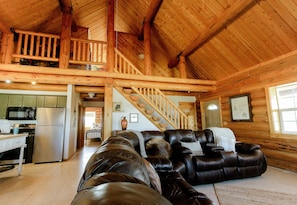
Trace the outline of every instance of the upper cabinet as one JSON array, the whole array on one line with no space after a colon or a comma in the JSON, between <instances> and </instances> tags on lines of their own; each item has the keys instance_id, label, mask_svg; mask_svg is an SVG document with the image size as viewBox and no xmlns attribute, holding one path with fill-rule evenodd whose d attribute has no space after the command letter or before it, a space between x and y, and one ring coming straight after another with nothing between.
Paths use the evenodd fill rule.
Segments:
<instances>
[{"instance_id":1,"label":"upper cabinet","mask_svg":"<svg viewBox=\"0 0 297 205\"><path fill-rule=\"evenodd\" d=\"M5 94L0 94L0 119L5 119L6 117L6 112L7 108L8 100L9 95Z\"/></svg>"},{"instance_id":2,"label":"upper cabinet","mask_svg":"<svg viewBox=\"0 0 297 205\"><path fill-rule=\"evenodd\" d=\"M9 95L8 98L8 102L7 106L10 107L36 107L36 96L28 95Z\"/></svg>"},{"instance_id":3,"label":"upper cabinet","mask_svg":"<svg viewBox=\"0 0 297 205\"><path fill-rule=\"evenodd\" d=\"M67 99L67 97L65 96L37 96L37 106L35 107L53 107L51 108L60 107L66 107Z\"/></svg>"},{"instance_id":4,"label":"upper cabinet","mask_svg":"<svg viewBox=\"0 0 297 205\"><path fill-rule=\"evenodd\" d=\"M6 113L7 107L66 107L67 100L67 96L48 96L34 95L6 94L0 94L0 119L5 119L6 117Z\"/></svg>"}]
</instances>

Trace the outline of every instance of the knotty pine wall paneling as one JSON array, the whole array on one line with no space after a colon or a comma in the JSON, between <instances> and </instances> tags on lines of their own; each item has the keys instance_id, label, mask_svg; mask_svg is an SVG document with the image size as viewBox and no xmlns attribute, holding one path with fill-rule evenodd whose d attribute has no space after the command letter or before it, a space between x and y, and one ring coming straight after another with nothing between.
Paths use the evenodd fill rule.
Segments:
<instances>
[{"instance_id":1,"label":"knotty pine wall paneling","mask_svg":"<svg viewBox=\"0 0 297 205\"><path fill-rule=\"evenodd\" d=\"M238 74L233 75L229 78L222 80L217 83L217 89L212 92L200 94L196 99L204 101L211 98L221 98L222 116L223 126L232 129L238 141L260 144L266 156L269 165L297 172L297 135L286 138L285 136L279 137L274 136L270 131L269 116L268 114L269 110L266 99L266 88L285 83L296 82L297 66L296 55L292 54L287 58L280 58L265 62ZM253 118L253 122L232 122L231 117L229 101L229 97L235 95L243 94L250 92ZM295 62L291 60L295 58Z\"/></svg>"}]
</instances>

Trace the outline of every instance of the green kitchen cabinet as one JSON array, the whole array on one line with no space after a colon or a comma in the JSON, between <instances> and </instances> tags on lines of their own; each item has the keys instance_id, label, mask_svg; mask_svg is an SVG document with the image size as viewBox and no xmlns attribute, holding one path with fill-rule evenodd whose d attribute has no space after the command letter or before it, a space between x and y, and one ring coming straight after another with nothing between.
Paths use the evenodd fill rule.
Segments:
<instances>
[{"instance_id":1,"label":"green kitchen cabinet","mask_svg":"<svg viewBox=\"0 0 297 205\"><path fill-rule=\"evenodd\" d=\"M57 107L64 107L62 108L66 107L67 101L67 97L65 96L58 96L57 99Z\"/></svg>"},{"instance_id":2,"label":"green kitchen cabinet","mask_svg":"<svg viewBox=\"0 0 297 205\"><path fill-rule=\"evenodd\" d=\"M23 98L23 106L26 107L36 107L37 103L37 98L36 96L28 95L24 95Z\"/></svg>"},{"instance_id":3,"label":"green kitchen cabinet","mask_svg":"<svg viewBox=\"0 0 297 205\"><path fill-rule=\"evenodd\" d=\"M10 95L4 94L0 94L0 119L5 119L6 117L6 113L8 102L8 96Z\"/></svg>"},{"instance_id":4,"label":"green kitchen cabinet","mask_svg":"<svg viewBox=\"0 0 297 205\"><path fill-rule=\"evenodd\" d=\"M23 105L23 95L9 95L8 100L8 105L6 106L11 107L22 107Z\"/></svg>"},{"instance_id":5,"label":"green kitchen cabinet","mask_svg":"<svg viewBox=\"0 0 297 205\"><path fill-rule=\"evenodd\" d=\"M45 96L44 99L45 97L44 106L45 107L57 107L57 96Z\"/></svg>"},{"instance_id":6,"label":"green kitchen cabinet","mask_svg":"<svg viewBox=\"0 0 297 205\"><path fill-rule=\"evenodd\" d=\"M36 96L36 107L44 107L45 103L45 96Z\"/></svg>"}]
</instances>

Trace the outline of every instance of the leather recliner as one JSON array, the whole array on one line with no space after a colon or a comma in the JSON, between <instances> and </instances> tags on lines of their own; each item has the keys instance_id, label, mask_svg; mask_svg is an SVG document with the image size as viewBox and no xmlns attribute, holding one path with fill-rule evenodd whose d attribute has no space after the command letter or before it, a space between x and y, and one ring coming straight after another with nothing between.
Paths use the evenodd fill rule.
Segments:
<instances>
[{"instance_id":1,"label":"leather recliner","mask_svg":"<svg viewBox=\"0 0 297 205\"><path fill-rule=\"evenodd\" d=\"M214 136L211 130L207 129L202 131L182 130L168 130L164 131L165 139L171 144L173 151L171 158L174 168L183 165L184 167L181 173L188 182L195 185L200 184L214 183L226 180L243 178L259 176L265 172L267 168L266 158L259 145L243 143L236 143L235 146L236 151L225 151L224 148L215 144ZM199 141L203 151L204 155L194 155L191 150L182 146L182 141Z\"/></svg>"}]
</instances>

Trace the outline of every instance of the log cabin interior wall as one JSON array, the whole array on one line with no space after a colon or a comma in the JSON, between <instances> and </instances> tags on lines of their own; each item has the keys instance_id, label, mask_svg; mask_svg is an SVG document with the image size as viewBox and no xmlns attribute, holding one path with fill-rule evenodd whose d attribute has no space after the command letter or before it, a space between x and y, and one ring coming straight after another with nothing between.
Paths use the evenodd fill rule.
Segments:
<instances>
[{"instance_id":1,"label":"log cabin interior wall","mask_svg":"<svg viewBox=\"0 0 297 205\"><path fill-rule=\"evenodd\" d=\"M291 54L275 59L272 61L268 61L253 67L246 71L236 74L218 82L216 91L207 93L201 95L199 100L203 101L214 97L221 98L221 105L223 126L232 129L238 141L241 141L255 143L261 145L267 157L269 166L270 165L297 172L297 167L296 163L297 157L297 139L291 139L297 136L295 135L289 139L277 137L270 132L269 115L268 116L269 109L267 103L269 103L266 89L270 86L280 85L287 83L296 82L297 69L297 65L296 61L297 57L297 52L292 52ZM251 98L253 121L251 122L232 122L231 116L229 96L249 93Z\"/></svg>"}]
</instances>

